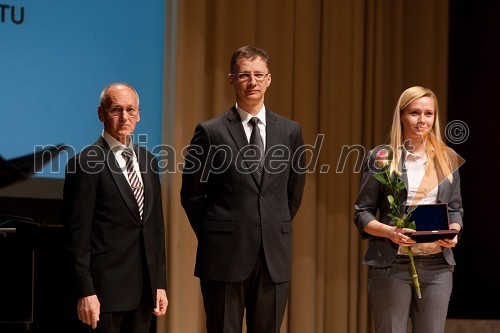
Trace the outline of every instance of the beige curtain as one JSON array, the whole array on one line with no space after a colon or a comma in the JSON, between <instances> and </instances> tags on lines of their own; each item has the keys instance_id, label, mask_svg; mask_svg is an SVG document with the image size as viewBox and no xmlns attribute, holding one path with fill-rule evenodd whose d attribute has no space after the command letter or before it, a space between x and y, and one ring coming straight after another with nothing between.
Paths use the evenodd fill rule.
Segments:
<instances>
[{"instance_id":1,"label":"beige curtain","mask_svg":"<svg viewBox=\"0 0 500 333\"><path fill-rule=\"evenodd\" d=\"M231 53L238 47L248 44L264 48L271 56L272 84L266 96L265 104L272 110L301 123L307 145L311 144L311 160L303 203L294 221L292 277L289 305L282 332L296 333L343 332L356 333L371 332L366 286L367 270L361 263L366 245L352 223L353 207L360 181L359 164L364 152L387 139L393 110L400 93L411 85L422 85L433 89L440 99L441 112L446 112L448 21L448 0L271 0L166 0L164 142L176 148L175 164L183 163L181 151L189 142L196 124L228 109L234 102L233 91L226 80ZM204 312L198 279L193 276L196 241L180 203L181 172L165 174L163 182L165 210L167 220L168 294L170 303L167 316L158 321L158 332L182 333L204 332Z\"/></svg>"}]
</instances>

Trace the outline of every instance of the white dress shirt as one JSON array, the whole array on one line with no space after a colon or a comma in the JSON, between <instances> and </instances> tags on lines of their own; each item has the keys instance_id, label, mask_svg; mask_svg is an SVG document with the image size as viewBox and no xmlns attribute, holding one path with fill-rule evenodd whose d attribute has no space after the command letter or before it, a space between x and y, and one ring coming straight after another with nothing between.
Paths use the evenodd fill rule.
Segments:
<instances>
[{"instance_id":1,"label":"white dress shirt","mask_svg":"<svg viewBox=\"0 0 500 333\"><path fill-rule=\"evenodd\" d=\"M245 131L248 143L250 141L250 137L253 129L252 125L248 123L250 119L254 116L242 109L236 104L237 109L240 116L242 125ZM256 116L259 120L258 124L265 150L266 144L266 125L265 106L263 105L261 109Z\"/></svg>"},{"instance_id":2,"label":"white dress shirt","mask_svg":"<svg viewBox=\"0 0 500 333\"><path fill-rule=\"evenodd\" d=\"M407 201L408 204L433 204L437 202L438 187L437 181L434 188L427 188L429 187L427 183L422 182L426 171L427 164L427 159L426 155L421 156L410 153L407 153L405 160L405 166L407 170L408 185L407 194L408 192ZM415 196L417 196L417 202L413 203Z\"/></svg>"},{"instance_id":3,"label":"white dress shirt","mask_svg":"<svg viewBox=\"0 0 500 333\"><path fill-rule=\"evenodd\" d=\"M407 192L408 193L406 204L416 204L420 205L425 204L433 204L437 202L438 186L437 180L424 182L424 176L428 177L437 176L433 173L426 175L426 169L428 165L426 155L421 156L407 152L405 160L405 166L407 170L408 187ZM428 255L438 253L442 251L442 247L433 243L419 243L411 245L411 248L414 255ZM404 254L400 246L397 254Z\"/></svg>"},{"instance_id":4,"label":"white dress shirt","mask_svg":"<svg viewBox=\"0 0 500 333\"><path fill-rule=\"evenodd\" d=\"M110 134L103 130L102 136L106 142L109 146L115 157L125 177L130 185L130 181L128 176L128 172L126 166L126 161L122 154L126 146L124 145L113 137ZM131 140L128 148L132 149L133 155L133 165L134 169L138 176L141 185L143 185L142 174L141 174L138 162L137 157L133 148L133 143Z\"/></svg>"}]
</instances>

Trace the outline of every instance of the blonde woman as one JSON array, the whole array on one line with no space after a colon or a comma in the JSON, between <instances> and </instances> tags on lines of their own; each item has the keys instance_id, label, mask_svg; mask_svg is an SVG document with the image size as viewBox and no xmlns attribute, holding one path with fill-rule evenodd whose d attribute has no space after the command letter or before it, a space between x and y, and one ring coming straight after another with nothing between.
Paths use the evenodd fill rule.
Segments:
<instances>
[{"instance_id":1,"label":"blonde woman","mask_svg":"<svg viewBox=\"0 0 500 333\"><path fill-rule=\"evenodd\" d=\"M452 290L452 278L455 262L452 249L458 243L458 235L451 239L443 239L430 243L416 243L408 234L415 230L404 228L397 228L390 216L391 210L387 196L391 193L390 188L376 179L373 174L380 171L380 156L387 155L390 174L401 179L405 186L397 194L402 206L441 203L448 203L449 228L461 232L463 212L458 169L461 159L441 139L438 102L434 93L427 88L415 86L403 91L395 108L389 144L377 147L370 152L366 161L359 194L355 204L354 221L363 238L370 241L363 263L369 265L368 294L375 324L376 332L406 332L410 319L413 333L435 333L444 332L449 300ZM410 257L403 247L411 247L420 285L421 298L417 297L416 289L410 271Z\"/></svg>"}]
</instances>

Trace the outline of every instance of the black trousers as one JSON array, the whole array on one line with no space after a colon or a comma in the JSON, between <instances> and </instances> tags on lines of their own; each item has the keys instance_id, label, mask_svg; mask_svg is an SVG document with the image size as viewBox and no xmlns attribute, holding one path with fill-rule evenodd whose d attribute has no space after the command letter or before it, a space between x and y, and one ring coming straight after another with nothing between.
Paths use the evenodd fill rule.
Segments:
<instances>
[{"instance_id":1,"label":"black trousers","mask_svg":"<svg viewBox=\"0 0 500 333\"><path fill-rule=\"evenodd\" d=\"M96 329L91 332L98 333L149 333L150 331L154 301L151 294L151 288L148 270L146 265L145 250L142 250L142 258L143 286L141 303L134 309L129 311L111 312L101 312L99 321ZM140 244L143 246L142 239ZM127 292L125 289L123 292Z\"/></svg>"},{"instance_id":2,"label":"black trousers","mask_svg":"<svg viewBox=\"0 0 500 333\"><path fill-rule=\"evenodd\" d=\"M149 333L150 331L153 307L149 304L141 304L138 308L131 311L121 312L101 313L99 322L95 332L100 333Z\"/></svg>"},{"instance_id":3,"label":"black trousers","mask_svg":"<svg viewBox=\"0 0 500 333\"><path fill-rule=\"evenodd\" d=\"M100 313L98 324L96 329L94 331L91 326L87 325L80 321L76 322L78 327L74 332L85 333L151 333L151 324L153 307L149 304L142 304L137 308L131 311L113 312L104 312Z\"/></svg>"},{"instance_id":4,"label":"black trousers","mask_svg":"<svg viewBox=\"0 0 500 333\"><path fill-rule=\"evenodd\" d=\"M206 316L207 333L241 333L245 308L246 310L247 333L279 333L285 310L289 292L289 282L275 283L271 280L262 249L250 275L245 281L239 282L214 281L204 279L200 280Z\"/></svg>"}]
</instances>

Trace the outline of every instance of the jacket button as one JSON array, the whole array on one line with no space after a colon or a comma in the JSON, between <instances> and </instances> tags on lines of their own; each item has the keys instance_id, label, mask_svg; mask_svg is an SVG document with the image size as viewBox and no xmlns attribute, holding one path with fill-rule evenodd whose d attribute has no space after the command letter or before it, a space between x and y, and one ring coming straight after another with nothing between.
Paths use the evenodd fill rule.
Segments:
<instances>
[{"instance_id":1,"label":"jacket button","mask_svg":"<svg viewBox=\"0 0 500 333\"><path fill-rule=\"evenodd\" d=\"M261 226L261 222L260 221L256 223L256 226L259 227Z\"/></svg>"}]
</instances>

